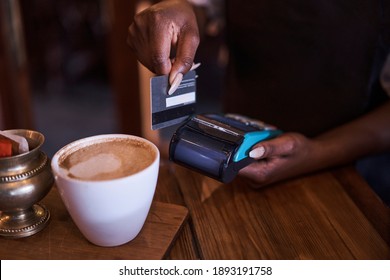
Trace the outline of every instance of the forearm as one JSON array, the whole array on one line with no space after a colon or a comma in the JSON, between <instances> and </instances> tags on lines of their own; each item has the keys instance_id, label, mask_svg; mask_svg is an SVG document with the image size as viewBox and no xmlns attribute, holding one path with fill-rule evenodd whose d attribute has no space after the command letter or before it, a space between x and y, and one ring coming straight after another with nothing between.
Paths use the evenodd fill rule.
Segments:
<instances>
[{"instance_id":1,"label":"forearm","mask_svg":"<svg viewBox=\"0 0 390 280\"><path fill-rule=\"evenodd\" d=\"M375 110L351 122L327 132L316 138L315 141L319 146L314 155L319 169L352 162L362 157L386 151L390 151L390 100L383 105Z\"/></svg>"}]
</instances>

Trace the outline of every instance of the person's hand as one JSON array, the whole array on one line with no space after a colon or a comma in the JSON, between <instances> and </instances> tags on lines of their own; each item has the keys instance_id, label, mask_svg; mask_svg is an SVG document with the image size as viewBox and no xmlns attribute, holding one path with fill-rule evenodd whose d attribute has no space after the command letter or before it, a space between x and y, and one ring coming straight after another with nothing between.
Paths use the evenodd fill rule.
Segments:
<instances>
[{"instance_id":1,"label":"person's hand","mask_svg":"<svg viewBox=\"0 0 390 280\"><path fill-rule=\"evenodd\" d=\"M134 17L134 22L129 26L127 42L130 47L135 53L139 61L151 71L159 75L169 74L169 81L171 85L178 74L183 75L189 71L193 64L194 57L199 43L199 34L196 16L191 5L187 1L179 0L162 1L142 11Z\"/></svg>"},{"instance_id":2,"label":"person's hand","mask_svg":"<svg viewBox=\"0 0 390 280\"><path fill-rule=\"evenodd\" d=\"M320 148L317 141L307 138L301 134L297 133L285 133L274 139L261 142L255 145L250 152L250 156L257 159L257 161L241 170L239 174L242 176L247 177L251 182L251 186L257 188L286 179L317 169L316 156Z\"/></svg>"}]
</instances>

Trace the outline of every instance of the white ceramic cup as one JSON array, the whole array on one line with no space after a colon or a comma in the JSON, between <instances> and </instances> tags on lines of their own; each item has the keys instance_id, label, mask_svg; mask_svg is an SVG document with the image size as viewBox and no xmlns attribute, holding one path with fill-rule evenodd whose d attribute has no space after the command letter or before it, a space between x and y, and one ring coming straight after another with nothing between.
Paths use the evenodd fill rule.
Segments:
<instances>
[{"instance_id":1,"label":"white ceramic cup","mask_svg":"<svg viewBox=\"0 0 390 280\"><path fill-rule=\"evenodd\" d=\"M86 239L95 244L101 246L118 246L128 242L135 238L141 230L147 218L153 198L157 182L159 168L160 154L158 148L151 142L143 138L135 136L120 134L105 134L81 139L71 143L60 149L52 158L51 166L60 195L70 215L75 223ZM151 164L142 170L134 174L115 179L96 181L82 179L76 179L68 176L62 169L59 164L63 158L67 156L72 150L76 150L80 147L101 141L106 141L109 139L121 139L126 138L134 139L143 143L153 151L153 160ZM128 158L129 161L136 161L136 158Z\"/></svg>"}]
</instances>

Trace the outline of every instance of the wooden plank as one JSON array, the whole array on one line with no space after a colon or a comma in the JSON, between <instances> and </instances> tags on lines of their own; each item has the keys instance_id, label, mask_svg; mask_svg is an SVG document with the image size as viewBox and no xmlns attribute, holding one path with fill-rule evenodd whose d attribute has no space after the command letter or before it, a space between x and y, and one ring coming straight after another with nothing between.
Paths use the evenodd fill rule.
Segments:
<instances>
[{"instance_id":1,"label":"wooden plank","mask_svg":"<svg viewBox=\"0 0 390 280\"><path fill-rule=\"evenodd\" d=\"M201 257L205 259L387 259L390 255L389 247L351 198L334 175L329 172L320 173L288 181L257 190L250 188L244 179L238 178L230 184L225 185L180 167L176 167L177 176L186 204L190 211L193 225Z\"/></svg>"},{"instance_id":2,"label":"wooden plank","mask_svg":"<svg viewBox=\"0 0 390 280\"><path fill-rule=\"evenodd\" d=\"M165 257L179 232L188 215L188 210L183 206L159 202L153 202L149 215L143 228L138 236L133 240L126 244L116 247L100 247L92 244L85 239L72 221L61 200L56 188L53 188L43 202L51 212L51 220L47 228L40 232L30 237L18 239L0 239L0 259L61 259L59 260L73 259L161 259Z\"/></svg>"},{"instance_id":3,"label":"wooden plank","mask_svg":"<svg viewBox=\"0 0 390 280\"><path fill-rule=\"evenodd\" d=\"M162 157L160 166L158 186L157 186L155 194L155 200L165 202L172 204L182 205L185 206L183 197L179 187L178 182L175 175L172 171L172 164L166 158ZM177 239L174 243L166 258L171 259L179 259L184 260L199 259L200 257L196 247L196 243L189 223L188 222L183 225L183 227Z\"/></svg>"},{"instance_id":4,"label":"wooden plank","mask_svg":"<svg viewBox=\"0 0 390 280\"><path fill-rule=\"evenodd\" d=\"M358 206L380 234L385 241L390 245L390 209L371 189L371 188L357 172L353 167L349 166L344 168L334 170L333 173L349 195Z\"/></svg>"}]
</instances>

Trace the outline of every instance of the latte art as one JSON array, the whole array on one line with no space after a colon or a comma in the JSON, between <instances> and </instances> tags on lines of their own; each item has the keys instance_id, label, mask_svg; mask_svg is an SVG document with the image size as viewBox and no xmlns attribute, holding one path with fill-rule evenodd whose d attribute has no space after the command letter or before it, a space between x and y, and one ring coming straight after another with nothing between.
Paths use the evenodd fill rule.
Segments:
<instances>
[{"instance_id":1,"label":"latte art","mask_svg":"<svg viewBox=\"0 0 390 280\"><path fill-rule=\"evenodd\" d=\"M62 173L69 177L84 180L107 180L119 178L131 175L144 169L152 163L155 157L155 152L143 143L134 139L105 139L104 141L91 143L85 146L76 147L61 157L59 164Z\"/></svg>"},{"instance_id":2,"label":"latte art","mask_svg":"<svg viewBox=\"0 0 390 280\"><path fill-rule=\"evenodd\" d=\"M104 173L109 173L117 171L121 166L121 160L113 154L103 153L105 154L100 154L89 159L85 161L78 163L75 165L70 167L68 171L73 176L82 179L89 179L94 178L98 176L104 176Z\"/></svg>"}]
</instances>

